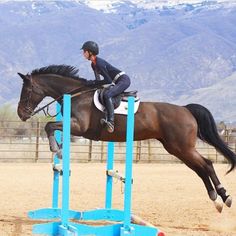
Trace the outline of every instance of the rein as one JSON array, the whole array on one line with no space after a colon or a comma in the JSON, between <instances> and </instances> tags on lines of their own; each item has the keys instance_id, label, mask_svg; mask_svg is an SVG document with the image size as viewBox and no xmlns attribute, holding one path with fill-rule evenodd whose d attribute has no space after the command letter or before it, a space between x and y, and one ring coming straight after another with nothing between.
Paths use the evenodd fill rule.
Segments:
<instances>
[{"instance_id":1,"label":"rein","mask_svg":"<svg viewBox=\"0 0 236 236\"><path fill-rule=\"evenodd\" d=\"M49 112L49 106L55 102L58 102L63 99L64 94L63 94L61 95L55 99L44 106L38 109L31 114L31 117L40 112L41 111L43 111L45 115L45 116L56 117L61 111L58 112L54 115L50 115ZM85 87L85 86L83 87L78 89L74 89L70 91L69 91L66 93L65 94L71 94L71 98L75 97L80 95L91 91L95 91L97 88L90 89L85 91L78 91L84 89ZM47 108L46 112L45 109L45 108ZM75 92L75 94L72 93Z\"/></svg>"}]
</instances>

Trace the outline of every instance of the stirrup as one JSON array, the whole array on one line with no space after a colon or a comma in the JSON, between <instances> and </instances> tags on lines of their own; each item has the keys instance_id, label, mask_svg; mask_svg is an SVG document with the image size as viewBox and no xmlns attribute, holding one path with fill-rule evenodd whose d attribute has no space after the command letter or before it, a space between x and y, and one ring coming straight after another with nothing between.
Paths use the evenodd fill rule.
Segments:
<instances>
[{"instance_id":1,"label":"stirrup","mask_svg":"<svg viewBox=\"0 0 236 236\"><path fill-rule=\"evenodd\" d=\"M106 125L108 121L107 120L106 118L104 118L100 119L101 126L102 125Z\"/></svg>"}]
</instances>

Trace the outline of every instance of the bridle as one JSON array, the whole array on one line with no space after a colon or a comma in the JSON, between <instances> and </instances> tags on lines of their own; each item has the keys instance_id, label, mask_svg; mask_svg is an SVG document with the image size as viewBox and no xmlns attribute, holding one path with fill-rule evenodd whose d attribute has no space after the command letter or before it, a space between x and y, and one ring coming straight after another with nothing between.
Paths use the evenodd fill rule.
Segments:
<instances>
[{"instance_id":1,"label":"bridle","mask_svg":"<svg viewBox=\"0 0 236 236\"><path fill-rule=\"evenodd\" d=\"M30 87L31 88L27 88L27 96L25 98L21 99L19 103L17 104L20 105L22 103L26 103L26 107L25 105L24 110L30 114L32 117L32 115L34 112L32 108L31 107L30 103L32 96L33 92L34 93L40 96L44 95L43 94L35 91L34 88L34 86L32 82L32 76L30 75L26 75L29 77Z\"/></svg>"},{"instance_id":2,"label":"bridle","mask_svg":"<svg viewBox=\"0 0 236 236\"><path fill-rule=\"evenodd\" d=\"M54 103L62 101L63 99L64 94L61 95L56 98L42 107L38 109L35 111L31 108L30 103L31 98L33 93L38 95L42 97L43 93L37 92L34 90L34 86L32 82L32 76L30 75L28 75L30 80L30 84L31 84L30 88L27 88L28 92L29 91L26 98L21 99L21 100L19 103L19 104L26 101L26 104L25 111L29 113L31 117L35 115L41 111L43 111L45 116L54 117L55 117L61 112L60 110L54 115L49 114L49 106ZM89 87L87 86L83 86L79 88L73 89L65 93L66 94L71 94L71 98L87 93L91 91L94 91L98 88L91 88L86 90L82 90ZM45 110L46 108L46 112Z\"/></svg>"},{"instance_id":3,"label":"bridle","mask_svg":"<svg viewBox=\"0 0 236 236\"><path fill-rule=\"evenodd\" d=\"M61 114L61 109L54 115L49 114L49 106L55 102L59 102L63 100L63 98L64 94L61 95L57 98L50 102L44 106L40 108L35 111L32 112L31 117L40 112L41 111L43 111L45 116L47 116L52 117L52 118L57 116L60 112ZM66 94L71 94L71 98L87 93L93 91L97 90L97 88L92 88L94 89L90 89L85 91L79 91L78 93L78 89L74 89L65 93ZM81 89L85 88L83 87L81 88L79 89ZM45 110L46 107L46 112Z\"/></svg>"}]
</instances>

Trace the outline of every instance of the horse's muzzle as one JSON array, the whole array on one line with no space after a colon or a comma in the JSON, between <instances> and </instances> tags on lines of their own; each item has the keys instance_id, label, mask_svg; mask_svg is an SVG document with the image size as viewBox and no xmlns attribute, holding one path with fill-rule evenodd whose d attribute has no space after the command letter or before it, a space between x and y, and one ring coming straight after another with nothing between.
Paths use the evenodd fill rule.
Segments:
<instances>
[{"instance_id":1,"label":"horse's muzzle","mask_svg":"<svg viewBox=\"0 0 236 236\"><path fill-rule=\"evenodd\" d=\"M21 120L24 121L28 120L31 116L31 114L24 109L23 109L20 107L18 107L17 112L18 115Z\"/></svg>"}]
</instances>

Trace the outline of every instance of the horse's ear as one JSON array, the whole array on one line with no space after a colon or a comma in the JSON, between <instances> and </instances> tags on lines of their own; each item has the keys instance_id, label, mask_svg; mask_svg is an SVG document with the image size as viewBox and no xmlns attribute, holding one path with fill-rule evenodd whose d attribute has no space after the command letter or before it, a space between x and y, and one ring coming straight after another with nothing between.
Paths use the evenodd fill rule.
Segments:
<instances>
[{"instance_id":1,"label":"horse's ear","mask_svg":"<svg viewBox=\"0 0 236 236\"><path fill-rule=\"evenodd\" d=\"M27 76L22 74L18 72L17 74L24 80L28 80L28 77Z\"/></svg>"}]
</instances>

